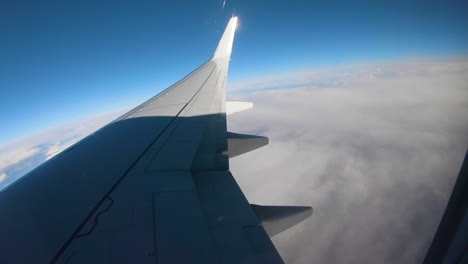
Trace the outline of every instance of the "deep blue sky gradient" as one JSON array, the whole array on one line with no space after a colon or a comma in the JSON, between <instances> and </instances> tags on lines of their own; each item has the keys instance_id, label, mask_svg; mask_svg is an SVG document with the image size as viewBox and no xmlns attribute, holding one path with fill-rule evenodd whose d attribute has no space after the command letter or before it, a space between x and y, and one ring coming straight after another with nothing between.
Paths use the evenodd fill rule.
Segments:
<instances>
[{"instance_id":1,"label":"deep blue sky gradient","mask_svg":"<svg viewBox=\"0 0 468 264\"><path fill-rule=\"evenodd\" d=\"M135 105L174 83L210 58L227 23L234 12L240 19L235 41L229 80L234 80L325 65L393 59L466 56L468 52L468 1L280 1L228 0L224 10L221 0L186 1L0 1L0 125L0 144L23 135L84 116L128 105Z\"/></svg>"}]
</instances>

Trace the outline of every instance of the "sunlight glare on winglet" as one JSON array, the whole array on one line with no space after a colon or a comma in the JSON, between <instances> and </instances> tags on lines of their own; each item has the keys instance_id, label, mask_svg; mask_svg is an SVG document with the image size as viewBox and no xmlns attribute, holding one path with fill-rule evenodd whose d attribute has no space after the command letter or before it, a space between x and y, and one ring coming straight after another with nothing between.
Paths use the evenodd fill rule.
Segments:
<instances>
[{"instance_id":1,"label":"sunlight glare on winglet","mask_svg":"<svg viewBox=\"0 0 468 264\"><path fill-rule=\"evenodd\" d=\"M237 17L232 17L229 22L227 27L219 43L212 59L214 60L217 59L227 59L229 60L231 55L233 42L234 38L234 34L237 26Z\"/></svg>"}]
</instances>

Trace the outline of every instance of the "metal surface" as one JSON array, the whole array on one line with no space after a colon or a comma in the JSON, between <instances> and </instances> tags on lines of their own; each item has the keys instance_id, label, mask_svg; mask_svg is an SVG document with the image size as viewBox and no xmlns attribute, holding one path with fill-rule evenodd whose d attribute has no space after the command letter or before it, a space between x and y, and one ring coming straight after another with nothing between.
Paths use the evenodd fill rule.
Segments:
<instances>
[{"instance_id":1,"label":"metal surface","mask_svg":"<svg viewBox=\"0 0 468 264\"><path fill-rule=\"evenodd\" d=\"M270 237L280 233L304 220L312 215L312 208L305 206L266 206L256 205L252 204L251 206L261 223L264 228Z\"/></svg>"},{"instance_id":2,"label":"metal surface","mask_svg":"<svg viewBox=\"0 0 468 264\"><path fill-rule=\"evenodd\" d=\"M228 145L226 126L225 86L237 18L230 20L213 58L179 82L69 148L29 173L0 193L0 263L239 263L281 263L282 260L229 170Z\"/></svg>"},{"instance_id":3,"label":"metal surface","mask_svg":"<svg viewBox=\"0 0 468 264\"><path fill-rule=\"evenodd\" d=\"M468 263L468 178L468 153L467 151L456 182L442 219L432 241L432 242L424 261L425 264L434 263Z\"/></svg>"},{"instance_id":4,"label":"metal surface","mask_svg":"<svg viewBox=\"0 0 468 264\"><path fill-rule=\"evenodd\" d=\"M228 132L228 150L223 153L227 154L231 158L235 157L254 150L267 145L269 141L267 137L252 135L240 134L236 133Z\"/></svg>"}]
</instances>

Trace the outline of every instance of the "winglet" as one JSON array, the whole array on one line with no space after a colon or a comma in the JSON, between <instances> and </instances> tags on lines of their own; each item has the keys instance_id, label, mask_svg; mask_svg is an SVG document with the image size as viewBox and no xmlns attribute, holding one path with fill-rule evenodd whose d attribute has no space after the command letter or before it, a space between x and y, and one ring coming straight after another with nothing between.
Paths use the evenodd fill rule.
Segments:
<instances>
[{"instance_id":1,"label":"winglet","mask_svg":"<svg viewBox=\"0 0 468 264\"><path fill-rule=\"evenodd\" d=\"M230 59L232 48L234 36L237 24L237 17L232 17L229 21L229 22L218 45L213 57L213 59Z\"/></svg>"}]
</instances>

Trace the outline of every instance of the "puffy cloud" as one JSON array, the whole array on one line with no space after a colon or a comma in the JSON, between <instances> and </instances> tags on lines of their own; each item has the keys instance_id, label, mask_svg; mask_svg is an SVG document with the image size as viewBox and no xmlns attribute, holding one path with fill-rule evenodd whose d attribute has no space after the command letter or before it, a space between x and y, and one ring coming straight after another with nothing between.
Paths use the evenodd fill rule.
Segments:
<instances>
[{"instance_id":1,"label":"puffy cloud","mask_svg":"<svg viewBox=\"0 0 468 264\"><path fill-rule=\"evenodd\" d=\"M0 173L4 172L8 174L8 178L5 177L4 181L0 185L0 189L4 188L43 162L51 158L81 139L90 134L117 117L126 110L119 109L108 113L103 113L61 125L20 138L0 146Z\"/></svg>"},{"instance_id":2,"label":"puffy cloud","mask_svg":"<svg viewBox=\"0 0 468 264\"><path fill-rule=\"evenodd\" d=\"M12 149L11 151L0 153L0 171L10 166L18 163L36 154L40 151L40 149L36 147L31 147L27 146L22 148Z\"/></svg>"},{"instance_id":3,"label":"puffy cloud","mask_svg":"<svg viewBox=\"0 0 468 264\"><path fill-rule=\"evenodd\" d=\"M233 97L255 102L254 111L229 116L228 126L233 132L255 133L269 136L271 145L231 160L231 170L250 202L260 204L309 205L314 206L314 214L307 220L272 239L287 263L421 263L444 210L468 144L468 66L467 59L440 61L418 61L349 66L341 66L336 69L323 69L281 76L281 80L264 78L253 86L239 86L234 89ZM268 89L271 83L281 83L273 89Z\"/></svg>"},{"instance_id":4,"label":"puffy cloud","mask_svg":"<svg viewBox=\"0 0 468 264\"><path fill-rule=\"evenodd\" d=\"M56 143L53 145L49 146L45 154L47 160L53 157L64 150L71 146L78 141L81 137L77 138L76 137L69 140L64 143Z\"/></svg>"},{"instance_id":5,"label":"puffy cloud","mask_svg":"<svg viewBox=\"0 0 468 264\"><path fill-rule=\"evenodd\" d=\"M7 174L6 173L2 173L1 175L0 173L0 183L4 181L7 177Z\"/></svg>"}]
</instances>

